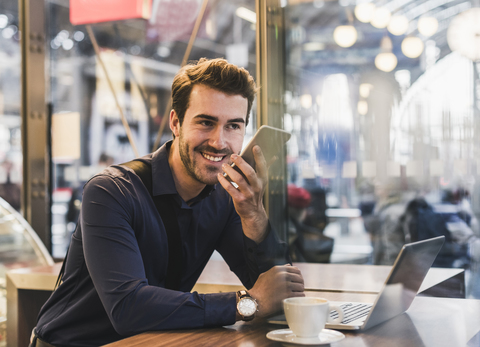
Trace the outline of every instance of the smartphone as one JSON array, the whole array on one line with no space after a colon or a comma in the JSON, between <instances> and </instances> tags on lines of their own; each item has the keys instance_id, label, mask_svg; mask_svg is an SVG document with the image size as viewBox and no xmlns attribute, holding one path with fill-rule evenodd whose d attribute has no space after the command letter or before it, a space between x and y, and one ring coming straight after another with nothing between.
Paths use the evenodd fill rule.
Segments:
<instances>
[{"instance_id":1,"label":"smartphone","mask_svg":"<svg viewBox=\"0 0 480 347\"><path fill-rule=\"evenodd\" d=\"M284 144L291 138L291 134L284 130L265 125L260 127L252 138L242 150L240 155L255 171L256 167L253 152L253 148L256 144L260 147L267 163L270 163L274 156L278 155L282 151ZM245 177L243 172L233 164L231 166L237 170L241 174ZM223 176L232 181L225 172Z\"/></svg>"}]
</instances>

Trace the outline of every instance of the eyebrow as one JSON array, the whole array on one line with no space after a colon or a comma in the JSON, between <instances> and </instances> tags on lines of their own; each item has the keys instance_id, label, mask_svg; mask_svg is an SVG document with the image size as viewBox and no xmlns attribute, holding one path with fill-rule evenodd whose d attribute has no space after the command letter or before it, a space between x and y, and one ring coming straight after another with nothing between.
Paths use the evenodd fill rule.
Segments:
<instances>
[{"instance_id":1,"label":"eyebrow","mask_svg":"<svg viewBox=\"0 0 480 347\"><path fill-rule=\"evenodd\" d=\"M200 114L193 117L196 119L198 118L205 119L213 121L218 122L218 117L213 116L204 114ZM233 118L235 119L230 119L226 122L229 123L245 123L245 120L242 118Z\"/></svg>"}]
</instances>

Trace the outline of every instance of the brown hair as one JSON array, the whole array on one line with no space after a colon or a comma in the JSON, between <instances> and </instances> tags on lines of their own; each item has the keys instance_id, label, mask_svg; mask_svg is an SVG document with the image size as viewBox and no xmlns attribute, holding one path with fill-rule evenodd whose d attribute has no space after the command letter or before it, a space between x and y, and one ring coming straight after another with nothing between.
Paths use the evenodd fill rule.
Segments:
<instances>
[{"instance_id":1,"label":"brown hair","mask_svg":"<svg viewBox=\"0 0 480 347\"><path fill-rule=\"evenodd\" d=\"M196 63L186 65L178 72L173 81L172 86L172 107L175 111L179 119L181 125L184 119L185 113L189 106L189 99L193 86L197 84L202 84L214 89L230 95L241 95L247 99L248 105L246 119L246 125L248 124L249 116L257 88L253 78L246 69L237 67L236 65L228 63L225 59L218 58L209 60L210 59L202 58Z\"/></svg>"}]
</instances>

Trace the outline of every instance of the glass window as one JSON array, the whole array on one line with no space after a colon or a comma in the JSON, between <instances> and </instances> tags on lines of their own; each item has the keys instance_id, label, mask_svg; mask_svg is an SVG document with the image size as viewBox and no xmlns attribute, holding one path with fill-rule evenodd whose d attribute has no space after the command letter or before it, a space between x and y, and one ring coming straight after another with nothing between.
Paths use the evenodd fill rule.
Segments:
<instances>
[{"instance_id":1,"label":"glass window","mask_svg":"<svg viewBox=\"0 0 480 347\"><path fill-rule=\"evenodd\" d=\"M20 98L21 94L20 87L20 50L18 24L18 1L14 0L3 0L0 4L0 124L0 197L4 199L16 210L20 212L21 202L22 166L21 135Z\"/></svg>"},{"instance_id":2,"label":"glass window","mask_svg":"<svg viewBox=\"0 0 480 347\"><path fill-rule=\"evenodd\" d=\"M475 37L474 24L480 17L479 10L469 1L436 2L360 1L289 1L285 8L287 81L284 98L286 106L285 128L293 133L288 145L290 241L295 246L292 255L296 260L392 265L403 243L441 235L447 235L447 244L437 258L435 266L465 268L469 279L467 295L479 297L478 286L479 189L478 178L479 81L478 51L473 51L467 37ZM318 243L313 248L311 239Z\"/></svg>"},{"instance_id":3,"label":"glass window","mask_svg":"<svg viewBox=\"0 0 480 347\"><path fill-rule=\"evenodd\" d=\"M173 78L185 57L189 60L197 60L202 57L212 58L225 57L231 62L248 69L254 77L256 71L255 38L255 0L210 1L202 13L202 0L187 0L173 1L153 0L151 20L132 19L92 24L93 38L89 34L86 25L72 25L69 20L69 10L65 2L47 1L48 25L48 41L50 52L51 99L53 111L52 126L52 137L54 172L52 243L54 257L63 257L78 218L83 184L94 174L108 164L125 162L148 153L171 138L168 122L170 89ZM132 147L121 119L122 112L128 124L136 150ZM254 107L246 139L250 137L256 124ZM201 21L191 47L189 43L196 21L201 15ZM93 39L98 42L99 54L94 51ZM107 76L102 66L106 66Z\"/></svg>"},{"instance_id":4,"label":"glass window","mask_svg":"<svg viewBox=\"0 0 480 347\"><path fill-rule=\"evenodd\" d=\"M6 346L6 291L5 272L7 267L21 266L23 264L46 264L33 261L31 246L21 233L16 232L13 226L18 227L18 221L12 220L12 214L21 209L22 162L20 102L20 50L18 26L18 0L1 0L0 5L0 346Z\"/></svg>"}]
</instances>

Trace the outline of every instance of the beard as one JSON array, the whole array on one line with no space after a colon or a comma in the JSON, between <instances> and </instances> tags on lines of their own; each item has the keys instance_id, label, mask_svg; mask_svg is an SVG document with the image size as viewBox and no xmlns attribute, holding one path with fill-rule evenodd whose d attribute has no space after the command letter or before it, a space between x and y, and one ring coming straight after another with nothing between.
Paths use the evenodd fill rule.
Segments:
<instances>
[{"instance_id":1,"label":"beard","mask_svg":"<svg viewBox=\"0 0 480 347\"><path fill-rule=\"evenodd\" d=\"M223 171L217 166L205 164L199 165L196 160L194 154L198 153L203 156L201 152L207 152L229 157L234 152L229 148L218 150L208 145L204 144L195 147L192 152L190 144L185 141L181 130L180 129L179 140L179 154L186 171L190 176L199 182L208 185L213 185L218 183L217 173L222 173Z\"/></svg>"}]
</instances>

